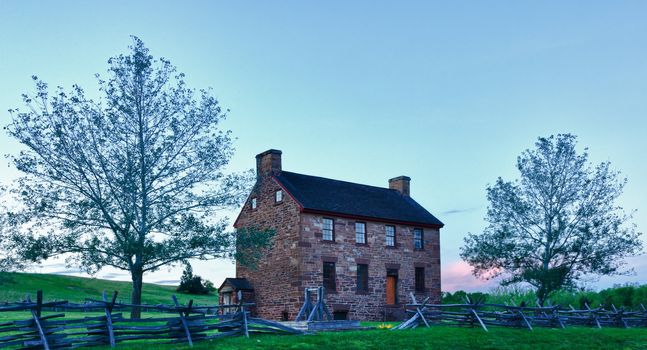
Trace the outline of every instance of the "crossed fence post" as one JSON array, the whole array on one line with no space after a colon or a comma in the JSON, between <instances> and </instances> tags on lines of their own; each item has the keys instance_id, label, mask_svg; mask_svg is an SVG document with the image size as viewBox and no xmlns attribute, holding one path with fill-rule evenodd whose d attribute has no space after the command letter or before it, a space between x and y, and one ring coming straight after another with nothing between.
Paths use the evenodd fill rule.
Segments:
<instances>
[{"instance_id":1,"label":"crossed fence post","mask_svg":"<svg viewBox=\"0 0 647 350\"><path fill-rule=\"evenodd\" d=\"M102 296L104 303L105 308L106 326L108 334L109 342L112 349L116 346L116 342L113 325L112 314L113 309L118 295L118 291L114 291L113 297L111 302L108 302L106 292L104 291Z\"/></svg>"},{"instance_id":2,"label":"crossed fence post","mask_svg":"<svg viewBox=\"0 0 647 350\"><path fill-rule=\"evenodd\" d=\"M325 319L332 320L333 318L327 307L325 303L325 287L318 287L316 288L305 288L304 299L304 303L300 309L294 321L299 321L304 320L309 322L314 321L321 321ZM311 292L317 291L317 302L313 305L310 300L311 298Z\"/></svg>"}]
</instances>

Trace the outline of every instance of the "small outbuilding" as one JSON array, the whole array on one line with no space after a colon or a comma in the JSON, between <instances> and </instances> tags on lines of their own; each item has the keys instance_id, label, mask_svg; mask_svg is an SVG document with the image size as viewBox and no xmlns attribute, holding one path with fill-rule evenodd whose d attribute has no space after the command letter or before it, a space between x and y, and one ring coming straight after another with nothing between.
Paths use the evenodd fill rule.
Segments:
<instances>
[{"instance_id":1,"label":"small outbuilding","mask_svg":"<svg viewBox=\"0 0 647 350\"><path fill-rule=\"evenodd\" d=\"M234 305L239 303L238 294L240 290L243 302L248 303L254 303L254 289L246 278L226 278L218 289L219 303L221 305ZM230 308L226 308L220 309L221 313L229 313L235 311L235 306Z\"/></svg>"}]
</instances>

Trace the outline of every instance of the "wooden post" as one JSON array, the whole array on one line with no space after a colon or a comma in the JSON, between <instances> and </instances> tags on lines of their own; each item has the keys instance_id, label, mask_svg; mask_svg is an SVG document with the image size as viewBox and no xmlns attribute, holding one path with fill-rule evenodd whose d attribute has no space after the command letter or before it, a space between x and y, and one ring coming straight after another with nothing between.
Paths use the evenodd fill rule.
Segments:
<instances>
[{"instance_id":1,"label":"wooden post","mask_svg":"<svg viewBox=\"0 0 647 350\"><path fill-rule=\"evenodd\" d=\"M114 334L114 331L111 314L118 294L118 292L114 291L113 297L111 302L108 302L105 290L102 297L105 304L105 308L106 324L109 340L111 348L113 348L116 346L116 342Z\"/></svg>"},{"instance_id":2,"label":"wooden post","mask_svg":"<svg viewBox=\"0 0 647 350\"><path fill-rule=\"evenodd\" d=\"M624 328L629 328L629 326L623 316L624 311L624 307L621 308L621 310L618 310L615 306L614 304L611 304L614 314L614 323L617 323L618 318L622 323Z\"/></svg>"},{"instance_id":3,"label":"wooden post","mask_svg":"<svg viewBox=\"0 0 647 350\"><path fill-rule=\"evenodd\" d=\"M247 313L244 307L245 306L241 306L241 310L243 318L243 324L245 337L249 338L248 322Z\"/></svg>"},{"instance_id":4,"label":"wooden post","mask_svg":"<svg viewBox=\"0 0 647 350\"><path fill-rule=\"evenodd\" d=\"M308 322L316 320L316 317L318 309L318 304L316 303L314 307L312 309L307 319Z\"/></svg>"},{"instance_id":5,"label":"wooden post","mask_svg":"<svg viewBox=\"0 0 647 350\"><path fill-rule=\"evenodd\" d=\"M190 315L190 314L192 307L193 303L193 299L190 299L189 304L188 302L187 310L185 312L185 317L191 316Z\"/></svg>"},{"instance_id":6,"label":"wooden post","mask_svg":"<svg viewBox=\"0 0 647 350\"><path fill-rule=\"evenodd\" d=\"M324 294L323 289L323 287L319 287L317 291L317 297L318 315L318 320L322 321L323 319L324 321L323 301Z\"/></svg>"},{"instance_id":7,"label":"wooden post","mask_svg":"<svg viewBox=\"0 0 647 350\"><path fill-rule=\"evenodd\" d=\"M318 300L317 304L320 311L320 315L319 320L323 320L327 318L327 319L332 321L333 317L329 311L325 303L325 289L323 286L318 288Z\"/></svg>"},{"instance_id":8,"label":"wooden post","mask_svg":"<svg viewBox=\"0 0 647 350\"><path fill-rule=\"evenodd\" d=\"M558 325L559 323L560 328L565 329L565 326L560 317L558 308L559 308L558 306L554 306L551 314L552 318L557 320Z\"/></svg>"},{"instance_id":9,"label":"wooden post","mask_svg":"<svg viewBox=\"0 0 647 350\"><path fill-rule=\"evenodd\" d=\"M180 308L180 306L175 295L172 295L172 298L176 307L176 309L178 312L180 319L181 322L185 331L186 336L190 347L193 347L193 344L190 332L188 325L184 316L184 314Z\"/></svg>"},{"instance_id":10,"label":"wooden post","mask_svg":"<svg viewBox=\"0 0 647 350\"><path fill-rule=\"evenodd\" d=\"M37 290L37 303L34 310L33 308L31 311L34 323L36 327L40 338L43 344L43 348L46 350L50 349L44 330L41 325L40 322L42 303L42 290Z\"/></svg>"},{"instance_id":11,"label":"wooden post","mask_svg":"<svg viewBox=\"0 0 647 350\"><path fill-rule=\"evenodd\" d=\"M422 303L416 306L416 312L419 316L419 320L420 318L428 329L430 327L425 317L424 316L423 311L426 310L426 305L431 297L426 297L422 302ZM412 299L415 303L415 297L411 291L410 295Z\"/></svg>"},{"instance_id":12,"label":"wooden post","mask_svg":"<svg viewBox=\"0 0 647 350\"><path fill-rule=\"evenodd\" d=\"M588 304L589 303L586 303L584 304L586 308L589 312L589 316L592 317L595 322L596 326L601 329L602 328L600 323L599 322L597 315L591 310Z\"/></svg>"},{"instance_id":13,"label":"wooden post","mask_svg":"<svg viewBox=\"0 0 647 350\"><path fill-rule=\"evenodd\" d=\"M247 312L245 309L242 293L243 292L239 290L237 293L238 305L239 312L242 317L242 321L243 331L246 337L249 338L249 334L248 321Z\"/></svg>"},{"instance_id":14,"label":"wooden post","mask_svg":"<svg viewBox=\"0 0 647 350\"><path fill-rule=\"evenodd\" d=\"M307 319L311 311L312 305L310 301L310 293L309 288L305 288L304 295L304 303L302 307L300 309L294 321L298 321L302 318Z\"/></svg>"},{"instance_id":15,"label":"wooden post","mask_svg":"<svg viewBox=\"0 0 647 350\"><path fill-rule=\"evenodd\" d=\"M477 319L481 326L484 330L484 331L488 332L488 330L487 328L481 319L478 315L476 311L472 308L470 310L474 317Z\"/></svg>"},{"instance_id":16,"label":"wooden post","mask_svg":"<svg viewBox=\"0 0 647 350\"><path fill-rule=\"evenodd\" d=\"M43 298L42 290L38 290L37 293L37 298L36 313L38 317L41 317L41 310L42 306Z\"/></svg>"},{"instance_id":17,"label":"wooden post","mask_svg":"<svg viewBox=\"0 0 647 350\"><path fill-rule=\"evenodd\" d=\"M521 309L518 309L517 311L519 315L525 323L529 330L532 331L533 331L533 329L528 319L526 318Z\"/></svg>"}]
</instances>

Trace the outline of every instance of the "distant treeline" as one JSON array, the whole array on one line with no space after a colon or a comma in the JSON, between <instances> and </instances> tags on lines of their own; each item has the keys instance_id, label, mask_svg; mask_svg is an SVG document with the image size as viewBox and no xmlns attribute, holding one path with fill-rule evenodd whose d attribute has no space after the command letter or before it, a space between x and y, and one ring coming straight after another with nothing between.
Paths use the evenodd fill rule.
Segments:
<instances>
[{"instance_id":1,"label":"distant treeline","mask_svg":"<svg viewBox=\"0 0 647 350\"><path fill-rule=\"evenodd\" d=\"M639 286L621 286L605 289L598 292L587 290L563 290L555 292L548 299L550 304L555 305L560 305L566 307L570 305L578 309L585 309L587 304L591 307L596 307L601 306L607 309L611 309L612 305L616 307L626 307L634 309L640 308L642 303L647 309L647 285L641 285ZM474 302L482 302L494 304L509 304L534 306L537 298L533 291L521 288L500 288L488 293L476 292L470 293L460 290L453 293L447 292L442 292L442 303L446 304L465 303L465 296Z\"/></svg>"}]
</instances>

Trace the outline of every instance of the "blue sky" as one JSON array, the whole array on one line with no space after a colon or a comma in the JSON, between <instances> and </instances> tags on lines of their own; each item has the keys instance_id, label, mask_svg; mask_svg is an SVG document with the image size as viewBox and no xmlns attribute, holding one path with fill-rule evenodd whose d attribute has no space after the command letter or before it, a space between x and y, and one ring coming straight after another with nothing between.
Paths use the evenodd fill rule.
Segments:
<instances>
[{"instance_id":1,"label":"blue sky","mask_svg":"<svg viewBox=\"0 0 647 350\"><path fill-rule=\"evenodd\" d=\"M412 196L447 224L442 233L443 285L449 289L488 289L470 275L459 261L458 251L466 232L479 232L485 225L485 187L499 176L509 179L516 177L515 158L522 150L531 147L538 136L569 132L578 135L581 147L588 146L593 162L608 160L630 180L619 204L628 209L637 209L635 221L640 231L647 229L647 167L644 154L647 150L647 1L391 1L259 1L255 2L71 1L42 2L5 0L0 3L0 111L21 106L20 94L32 90L30 75L36 74L53 86L79 84L89 93L96 93L95 73L105 73L107 58L126 51L132 34L141 37L154 55L166 57L185 73L190 87L213 87L223 106L232 109L226 124L238 138L231 169L242 170L254 167L254 155L271 147L283 150L283 169L385 187L389 177L410 175ZM647 283L647 262L643 256L629 260L637 271L636 275L601 279L590 284L597 288L625 282ZM217 283L235 271L228 261L195 264L194 270ZM180 272L172 269L148 276L149 282L178 279ZM18 147L2 132L0 142L3 155ZM3 167L0 182L6 183L17 176L11 168ZM59 262L49 262L41 271L66 272ZM105 271L106 277L125 278L113 271ZM8 123L8 113L0 112L2 124Z\"/></svg>"}]
</instances>

